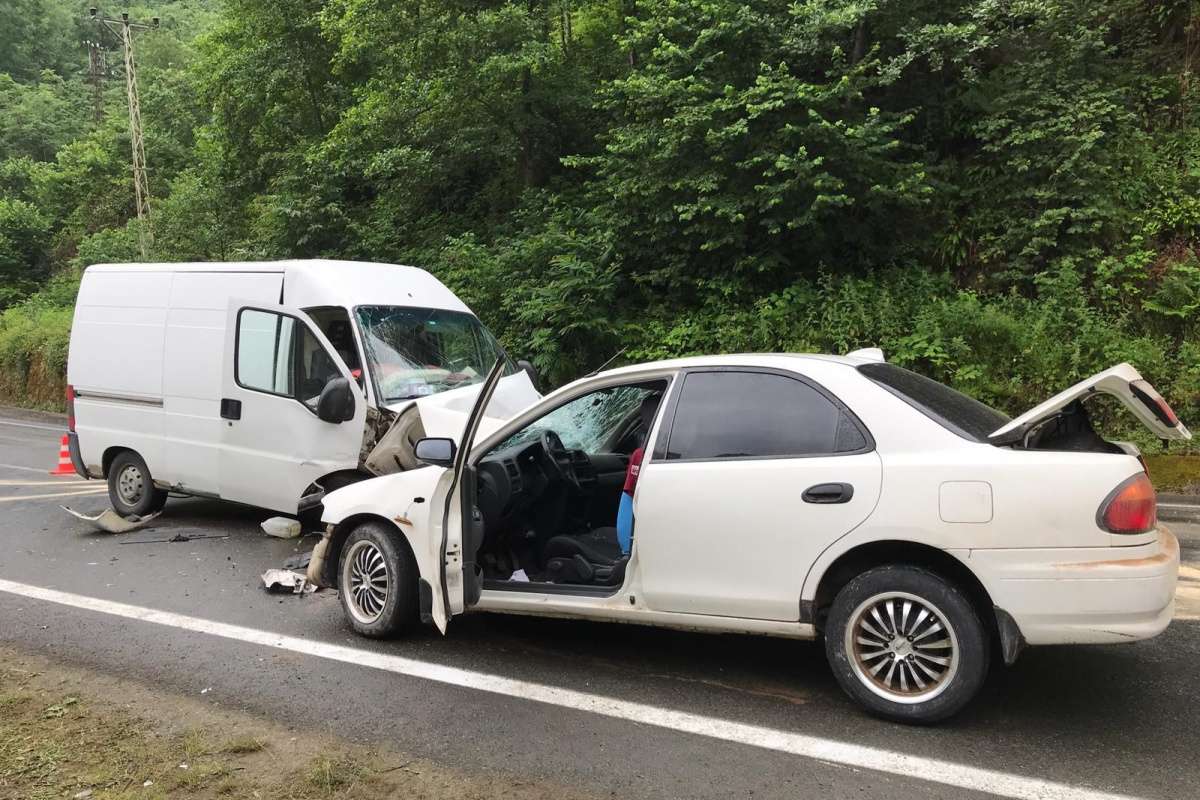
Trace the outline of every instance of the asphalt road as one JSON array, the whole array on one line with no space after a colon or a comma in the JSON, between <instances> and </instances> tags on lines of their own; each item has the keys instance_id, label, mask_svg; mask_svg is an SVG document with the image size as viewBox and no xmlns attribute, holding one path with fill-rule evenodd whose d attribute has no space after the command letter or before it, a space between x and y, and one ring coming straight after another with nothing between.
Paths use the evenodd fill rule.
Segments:
<instances>
[{"instance_id":1,"label":"asphalt road","mask_svg":"<svg viewBox=\"0 0 1200 800\"><path fill-rule=\"evenodd\" d=\"M359 741L379 742L496 780L497 790L513 777L544 779L614 797L960 798L987 795L947 784L935 768L942 763L1148 799L1200 795L1200 760L1195 757L1200 708L1200 618L1189 601L1163 637L1124 646L1032 649L1011 669L995 669L980 699L963 715L936 728L910 728L869 719L839 692L817 645L762 638L692 634L625 626L476 614L454 620L446 637L431 631L393 642L373 643L350 634L331 591L303 597L270 595L261 588L259 573L312 546L315 537L286 542L265 537L257 528L266 513L214 501L173 499L154 527L119 536L99 534L59 509L60 502L92 514L108 506L102 483L50 478L44 472L56 457L60 432L40 421L0 419L0 579L356 649L357 653L390 655L733 723L915 757L902 770L878 771L678 730L387 671L371 664L340 661L0 591L0 644L194 695L290 724L310 726ZM1177 525L1188 563L1200 563L1200 526Z\"/></svg>"}]
</instances>

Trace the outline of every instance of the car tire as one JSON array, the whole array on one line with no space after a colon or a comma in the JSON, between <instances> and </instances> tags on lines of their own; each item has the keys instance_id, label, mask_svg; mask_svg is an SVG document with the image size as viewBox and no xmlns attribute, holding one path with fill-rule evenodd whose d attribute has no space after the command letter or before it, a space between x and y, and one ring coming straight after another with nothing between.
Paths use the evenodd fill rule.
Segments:
<instances>
[{"instance_id":1,"label":"car tire","mask_svg":"<svg viewBox=\"0 0 1200 800\"><path fill-rule=\"evenodd\" d=\"M339 596L347 621L356 632L367 637L382 638L392 636L414 626L419 618L418 582L419 576L417 565L401 533L381 522L365 522L356 527L349 535L342 549L339 564Z\"/></svg>"},{"instance_id":2,"label":"car tire","mask_svg":"<svg viewBox=\"0 0 1200 800\"><path fill-rule=\"evenodd\" d=\"M989 668L990 648L986 630L969 598L951 582L923 568L906 565L889 565L868 570L849 581L836 595L824 629L827 660L842 689L874 715L894 721L915 724L935 723L956 714L978 694Z\"/></svg>"},{"instance_id":3,"label":"car tire","mask_svg":"<svg viewBox=\"0 0 1200 800\"><path fill-rule=\"evenodd\" d=\"M137 453L131 450L124 450L115 457L109 467L107 475L108 492L111 505L116 512L124 517L136 516L143 517L161 510L165 505L168 493L154 486L153 479L143 458Z\"/></svg>"}]
</instances>

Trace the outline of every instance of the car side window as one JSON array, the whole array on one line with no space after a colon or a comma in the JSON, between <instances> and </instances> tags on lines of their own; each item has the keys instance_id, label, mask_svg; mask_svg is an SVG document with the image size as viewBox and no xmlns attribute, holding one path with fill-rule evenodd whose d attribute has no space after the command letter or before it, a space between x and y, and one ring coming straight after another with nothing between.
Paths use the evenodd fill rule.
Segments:
<instances>
[{"instance_id":1,"label":"car side window","mask_svg":"<svg viewBox=\"0 0 1200 800\"><path fill-rule=\"evenodd\" d=\"M593 454L606 451L621 427L632 427L632 420L638 415L644 400L649 396L659 397L666 388L666 380L661 380L638 384L603 388L584 395L562 405L512 435L495 447L493 451L505 450L519 444L535 440L548 430L556 433L567 448ZM637 443L625 451L619 449L622 443L618 442L616 452L630 453Z\"/></svg>"},{"instance_id":2,"label":"car side window","mask_svg":"<svg viewBox=\"0 0 1200 800\"><path fill-rule=\"evenodd\" d=\"M238 383L246 388L289 397L294 396L294 363L293 356L296 319L286 315L254 309L244 309L238 313L237 346L235 376Z\"/></svg>"},{"instance_id":3,"label":"car side window","mask_svg":"<svg viewBox=\"0 0 1200 800\"><path fill-rule=\"evenodd\" d=\"M690 372L683 383L671 426L666 458L670 460L731 459L771 457L798 457L857 452L868 446L868 440L852 416L820 391L804 381L773 373L744 371Z\"/></svg>"}]
</instances>

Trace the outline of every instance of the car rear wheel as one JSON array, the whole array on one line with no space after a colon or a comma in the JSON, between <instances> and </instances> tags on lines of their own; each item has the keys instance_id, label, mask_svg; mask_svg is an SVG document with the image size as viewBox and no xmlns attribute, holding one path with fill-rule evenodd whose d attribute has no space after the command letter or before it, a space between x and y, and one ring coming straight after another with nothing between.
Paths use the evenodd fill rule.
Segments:
<instances>
[{"instance_id":1,"label":"car rear wheel","mask_svg":"<svg viewBox=\"0 0 1200 800\"><path fill-rule=\"evenodd\" d=\"M135 451L127 450L118 454L113 460L109 467L107 478L109 499L114 510L123 517L137 516L142 517L161 510L165 505L167 498L167 492L154 486L153 480L143 458Z\"/></svg>"},{"instance_id":2,"label":"car rear wheel","mask_svg":"<svg viewBox=\"0 0 1200 800\"><path fill-rule=\"evenodd\" d=\"M380 522L365 522L354 529L345 542L339 564L339 596L347 619L354 631L376 639L391 636L415 624L418 619L418 569L405 543L399 540L402 534Z\"/></svg>"},{"instance_id":3,"label":"car rear wheel","mask_svg":"<svg viewBox=\"0 0 1200 800\"><path fill-rule=\"evenodd\" d=\"M961 710L979 691L987 672L990 653L985 629L969 599L951 583L936 574L915 566L893 565L868 570L851 580L835 597L825 630L826 655L840 686L873 714L896 721L912 723L932 723L949 717Z\"/></svg>"}]
</instances>

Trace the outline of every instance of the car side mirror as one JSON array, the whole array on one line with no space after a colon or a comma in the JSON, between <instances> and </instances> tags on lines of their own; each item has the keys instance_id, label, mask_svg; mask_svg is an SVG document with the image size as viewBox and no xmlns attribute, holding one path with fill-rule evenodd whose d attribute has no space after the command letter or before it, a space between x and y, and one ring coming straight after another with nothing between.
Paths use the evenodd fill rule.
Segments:
<instances>
[{"instance_id":1,"label":"car side mirror","mask_svg":"<svg viewBox=\"0 0 1200 800\"><path fill-rule=\"evenodd\" d=\"M537 370L529 360L522 359L517 361L517 366L527 374L535 390L539 390L539 376Z\"/></svg>"},{"instance_id":2,"label":"car side mirror","mask_svg":"<svg viewBox=\"0 0 1200 800\"><path fill-rule=\"evenodd\" d=\"M453 466L456 453L456 444L451 438L430 437L420 439L415 445L415 455L418 460L431 465L449 468Z\"/></svg>"},{"instance_id":3,"label":"car side mirror","mask_svg":"<svg viewBox=\"0 0 1200 800\"><path fill-rule=\"evenodd\" d=\"M334 377L329 380L322 390L318 399L316 411L318 418L324 421L337 424L352 419L354 415L355 409L353 393L348 380L342 377Z\"/></svg>"}]
</instances>

